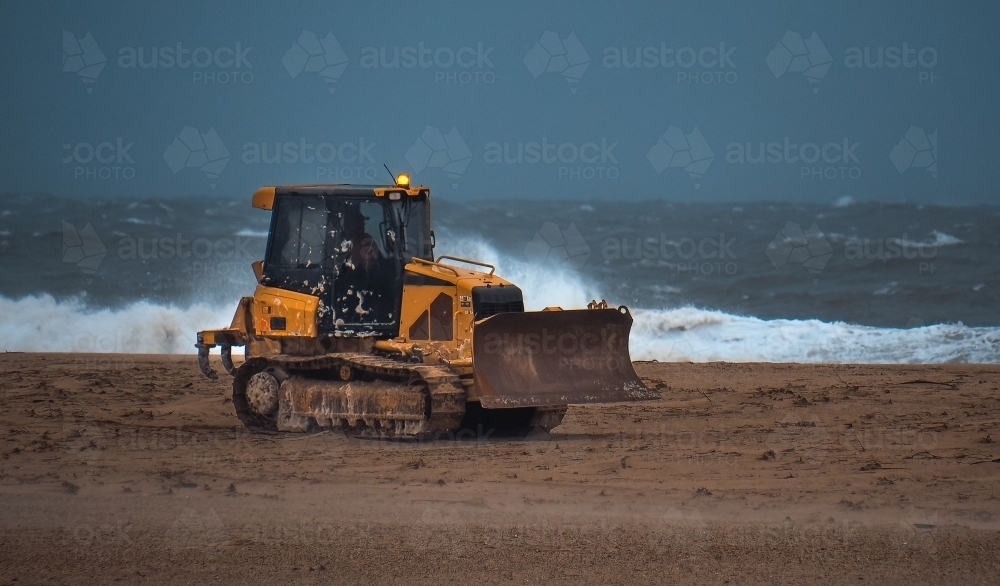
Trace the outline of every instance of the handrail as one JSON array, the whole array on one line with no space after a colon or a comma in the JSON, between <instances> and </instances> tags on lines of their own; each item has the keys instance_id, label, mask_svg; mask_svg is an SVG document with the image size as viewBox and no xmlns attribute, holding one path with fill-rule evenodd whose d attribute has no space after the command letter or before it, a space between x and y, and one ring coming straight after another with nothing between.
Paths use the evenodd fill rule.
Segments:
<instances>
[{"instance_id":1,"label":"handrail","mask_svg":"<svg viewBox=\"0 0 1000 586\"><path fill-rule=\"evenodd\" d=\"M493 275L496 269L495 266L484 262L473 260L455 256L449 255L442 255L438 257L436 262L438 262L442 259L449 259L489 268L490 270L489 275Z\"/></svg>"},{"instance_id":2,"label":"handrail","mask_svg":"<svg viewBox=\"0 0 1000 586\"><path fill-rule=\"evenodd\" d=\"M414 256L411 260L416 263L438 267L442 269L446 269L451 272L457 277L459 277L457 271L453 268L447 265L441 264L434 261L429 260Z\"/></svg>"}]
</instances>

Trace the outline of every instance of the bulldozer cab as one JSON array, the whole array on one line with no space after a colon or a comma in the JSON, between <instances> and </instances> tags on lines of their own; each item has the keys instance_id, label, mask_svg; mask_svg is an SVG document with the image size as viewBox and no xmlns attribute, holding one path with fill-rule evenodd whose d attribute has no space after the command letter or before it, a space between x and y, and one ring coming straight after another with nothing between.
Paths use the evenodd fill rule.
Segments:
<instances>
[{"instance_id":1,"label":"bulldozer cab","mask_svg":"<svg viewBox=\"0 0 1000 586\"><path fill-rule=\"evenodd\" d=\"M413 195L377 193L374 189L343 186L310 186L299 189L289 188L275 194L272 222L263 269L262 284L312 295L320 298L317 325L320 334L394 336L398 332L401 303L403 267L415 257L432 260L429 208L426 194Z\"/></svg>"}]
</instances>

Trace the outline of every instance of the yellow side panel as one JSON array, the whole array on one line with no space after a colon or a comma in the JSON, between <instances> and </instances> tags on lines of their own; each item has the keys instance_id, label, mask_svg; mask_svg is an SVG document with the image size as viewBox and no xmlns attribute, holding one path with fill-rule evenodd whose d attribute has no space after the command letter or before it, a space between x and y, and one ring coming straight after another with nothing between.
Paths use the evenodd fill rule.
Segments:
<instances>
[{"instance_id":1,"label":"yellow side panel","mask_svg":"<svg viewBox=\"0 0 1000 586\"><path fill-rule=\"evenodd\" d=\"M442 293L455 297L456 288L452 286L405 285L404 284L399 335L409 341L409 333L415 324L430 307L434 300Z\"/></svg>"},{"instance_id":2,"label":"yellow side panel","mask_svg":"<svg viewBox=\"0 0 1000 586\"><path fill-rule=\"evenodd\" d=\"M424 349L424 353L432 352L441 358L449 360L471 359L471 332L473 317L469 292L462 287L427 285L405 285L403 289L403 298L399 336L407 343L412 343ZM450 317L441 320L440 295L447 295L450 299ZM449 324L450 339L444 339L439 335L435 336L435 329L440 335L442 328L435 328L434 317L439 319L437 326L445 323Z\"/></svg>"},{"instance_id":3,"label":"yellow side panel","mask_svg":"<svg viewBox=\"0 0 1000 586\"><path fill-rule=\"evenodd\" d=\"M259 336L280 337L317 337L317 316L319 297L272 287L258 286L255 291L252 309L253 327Z\"/></svg>"}]
</instances>

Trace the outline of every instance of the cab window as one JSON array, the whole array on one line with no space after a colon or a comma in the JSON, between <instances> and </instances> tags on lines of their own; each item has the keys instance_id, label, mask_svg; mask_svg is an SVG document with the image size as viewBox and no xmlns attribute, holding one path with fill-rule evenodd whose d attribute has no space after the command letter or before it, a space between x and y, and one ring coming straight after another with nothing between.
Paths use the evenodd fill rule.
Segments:
<instances>
[{"instance_id":1,"label":"cab window","mask_svg":"<svg viewBox=\"0 0 1000 586\"><path fill-rule=\"evenodd\" d=\"M328 215L324 198L311 196L302 196L293 198L284 198L278 210L268 264L276 268L297 269L319 267L323 262L325 256Z\"/></svg>"}]
</instances>

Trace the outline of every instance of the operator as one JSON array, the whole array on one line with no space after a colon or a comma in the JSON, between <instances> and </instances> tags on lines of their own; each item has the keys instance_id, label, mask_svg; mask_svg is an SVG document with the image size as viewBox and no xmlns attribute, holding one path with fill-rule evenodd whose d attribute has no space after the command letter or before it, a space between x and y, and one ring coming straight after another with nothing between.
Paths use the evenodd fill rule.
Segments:
<instances>
[{"instance_id":1,"label":"operator","mask_svg":"<svg viewBox=\"0 0 1000 586\"><path fill-rule=\"evenodd\" d=\"M377 264L379 257L379 251L373 237L365 232L365 218L358 208L351 206L346 209L344 217L344 228L346 237L351 243L351 261L354 266L369 270Z\"/></svg>"}]
</instances>

